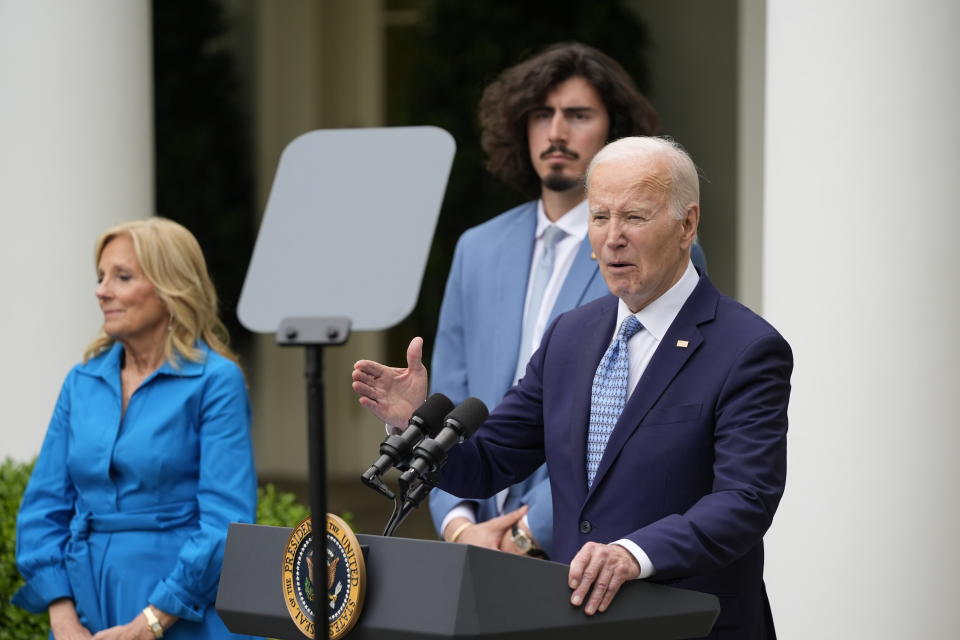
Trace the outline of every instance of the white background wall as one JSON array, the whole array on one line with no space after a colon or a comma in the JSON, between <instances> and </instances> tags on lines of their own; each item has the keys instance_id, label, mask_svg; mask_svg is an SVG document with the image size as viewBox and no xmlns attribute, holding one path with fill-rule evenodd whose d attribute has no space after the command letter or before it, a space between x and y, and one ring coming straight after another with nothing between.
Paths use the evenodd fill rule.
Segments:
<instances>
[{"instance_id":1,"label":"white background wall","mask_svg":"<svg viewBox=\"0 0 960 640\"><path fill-rule=\"evenodd\" d=\"M0 0L0 269L4 283L0 306L0 333L4 342L0 365L0 455L26 460L38 452L62 379L100 329L100 316L94 296L93 245L100 231L122 220L145 217L153 213L152 80L149 9L147 0L102 0L78 3L43 0Z\"/></svg>"},{"instance_id":2,"label":"white background wall","mask_svg":"<svg viewBox=\"0 0 960 640\"><path fill-rule=\"evenodd\" d=\"M960 231L956 187L960 173L960 4L952 0L806 0L769 0L767 10L765 197L763 314L788 338L795 352L787 493L767 541L769 590L781 639L908 639L960 637L959 525L957 489L960 485L960 409L957 405L960 308L957 265Z\"/></svg>"}]
</instances>

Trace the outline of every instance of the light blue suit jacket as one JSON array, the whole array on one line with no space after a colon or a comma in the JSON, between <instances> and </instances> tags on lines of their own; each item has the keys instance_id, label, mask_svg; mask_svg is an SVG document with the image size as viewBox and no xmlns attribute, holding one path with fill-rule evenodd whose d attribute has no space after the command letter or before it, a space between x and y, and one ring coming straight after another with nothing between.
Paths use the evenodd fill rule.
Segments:
<instances>
[{"instance_id":1,"label":"light blue suit jacket","mask_svg":"<svg viewBox=\"0 0 960 640\"><path fill-rule=\"evenodd\" d=\"M533 201L521 205L465 232L458 241L441 308L431 367L431 393L444 393L457 404L471 396L480 399L490 408L497 406L514 381L521 339L524 306L535 238L537 202ZM546 467L542 466L526 480L512 488L504 510L530 504L528 519L532 534L549 555L552 549L553 528L552 503ZM591 254L591 248L586 238L579 248L550 315L548 324L562 313L608 294L608 289ZM443 517L463 499L435 489L430 496L431 515L439 535ZM473 500L479 522L498 515L495 498ZM705 269L702 252L695 246L694 263Z\"/></svg>"}]
</instances>

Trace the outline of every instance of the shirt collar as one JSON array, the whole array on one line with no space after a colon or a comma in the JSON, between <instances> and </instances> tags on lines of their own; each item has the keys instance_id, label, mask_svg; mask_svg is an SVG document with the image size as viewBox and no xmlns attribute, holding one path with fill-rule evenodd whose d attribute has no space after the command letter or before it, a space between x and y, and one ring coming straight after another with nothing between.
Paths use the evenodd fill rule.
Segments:
<instances>
[{"instance_id":1,"label":"shirt collar","mask_svg":"<svg viewBox=\"0 0 960 640\"><path fill-rule=\"evenodd\" d=\"M120 370L120 363L123 352L123 345L116 340L108 349L81 366L79 371L109 380L118 377ZM202 358L200 362L193 361L182 357L177 357L178 368L166 360L150 377L159 374L184 377L192 377L201 375L204 371L205 362L209 355L210 349L203 340L197 340L196 347L202 351Z\"/></svg>"},{"instance_id":2,"label":"shirt collar","mask_svg":"<svg viewBox=\"0 0 960 640\"><path fill-rule=\"evenodd\" d=\"M120 367L120 359L123 352L123 346L118 342L113 342L109 348L80 366L80 371L96 376L107 378L113 377L119 373Z\"/></svg>"},{"instance_id":3,"label":"shirt collar","mask_svg":"<svg viewBox=\"0 0 960 640\"><path fill-rule=\"evenodd\" d=\"M666 292L635 314L643 327L659 342L663 337L678 314L680 310L699 282L699 276L691 261L687 263L686 269L680 279ZM624 318L631 313L625 302L621 298L618 303L618 315L614 333L619 330Z\"/></svg>"},{"instance_id":4,"label":"shirt collar","mask_svg":"<svg viewBox=\"0 0 960 640\"><path fill-rule=\"evenodd\" d=\"M535 238L541 240L547 227L554 224L570 236L582 240L587 234L589 208L586 198L563 215L555 222L551 222L545 213L542 199L537 199L537 222Z\"/></svg>"}]
</instances>

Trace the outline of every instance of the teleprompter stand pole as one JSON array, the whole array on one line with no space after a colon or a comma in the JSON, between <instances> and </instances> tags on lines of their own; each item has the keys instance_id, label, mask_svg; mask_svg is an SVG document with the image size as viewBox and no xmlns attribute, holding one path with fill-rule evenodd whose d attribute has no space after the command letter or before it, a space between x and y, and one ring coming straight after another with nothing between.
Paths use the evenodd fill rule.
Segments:
<instances>
[{"instance_id":1,"label":"teleprompter stand pole","mask_svg":"<svg viewBox=\"0 0 960 640\"><path fill-rule=\"evenodd\" d=\"M307 389L308 416L308 459L312 538L312 554L316 567L326 566L324 548L320 541L326 541L326 512L325 423L323 368L323 346L312 344L305 347L305 374ZM314 613L314 640L327 640L329 631L324 610L320 608L322 602L320 589L314 588L311 606Z\"/></svg>"},{"instance_id":2,"label":"teleprompter stand pole","mask_svg":"<svg viewBox=\"0 0 960 640\"><path fill-rule=\"evenodd\" d=\"M286 318L281 323L276 335L277 343L283 346L305 346L305 373L307 397L307 414L309 482L313 557L320 567L326 566L325 553L326 525L325 415L323 369L323 347L329 345L341 345L346 342L350 332L350 320L346 318ZM329 632L325 604L320 595L324 590L314 588L311 606L314 613L314 640L327 640Z\"/></svg>"}]
</instances>

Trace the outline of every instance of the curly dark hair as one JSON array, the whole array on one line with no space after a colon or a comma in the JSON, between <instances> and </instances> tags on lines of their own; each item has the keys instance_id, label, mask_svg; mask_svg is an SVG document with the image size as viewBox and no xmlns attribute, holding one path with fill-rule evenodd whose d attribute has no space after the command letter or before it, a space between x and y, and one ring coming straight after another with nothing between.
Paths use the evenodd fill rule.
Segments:
<instances>
[{"instance_id":1,"label":"curly dark hair","mask_svg":"<svg viewBox=\"0 0 960 640\"><path fill-rule=\"evenodd\" d=\"M539 54L505 70L485 89L479 105L479 118L482 131L481 144L488 156L487 167L495 176L531 197L539 196L541 183L530 162L527 135L527 118L531 111L540 106L552 89L572 77L583 77L597 91L607 110L610 122L607 142L627 136L656 135L659 131L660 119L653 106L640 92L619 63L595 48L576 42L553 44Z\"/></svg>"}]
</instances>

